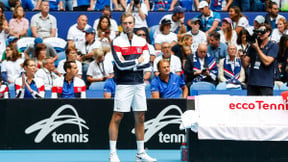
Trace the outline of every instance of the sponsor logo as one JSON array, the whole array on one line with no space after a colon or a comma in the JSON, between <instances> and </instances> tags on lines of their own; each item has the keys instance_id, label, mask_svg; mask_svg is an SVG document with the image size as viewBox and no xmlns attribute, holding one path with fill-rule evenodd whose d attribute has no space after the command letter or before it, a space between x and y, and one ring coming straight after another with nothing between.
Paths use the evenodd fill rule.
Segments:
<instances>
[{"instance_id":1,"label":"sponsor logo","mask_svg":"<svg viewBox=\"0 0 288 162\"><path fill-rule=\"evenodd\" d=\"M78 113L75 108L71 105L66 104L58 108L49 118L45 119L42 120L32 125L25 130L25 134L30 134L34 132L39 131L34 140L36 142L34 143L39 143L43 141L43 140L47 135L51 133L53 143L86 143L89 141L88 134L83 134L83 128L84 128L88 130L90 129L85 125L86 123L83 119L79 117ZM56 133L57 132L50 133L53 131L57 128L64 125L69 125L74 125L78 126L79 130L79 134L64 134ZM73 114L65 114L59 115L66 110L71 110Z\"/></svg>"},{"instance_id":2,"label":"sponsor logo","mask_svg":"<svg viewBox=\"0 0 288 162\"><path fill-rule=\"evenodd\" d=\"M149 120L144 123L145 130L144 137L144 142L146 142L150 140L153 136L163 128L169 125L176 124L180 125L181 124L181 120L182 110L176 105L170 105L162 110L156 117L156 118ZM161 132L158 134L159 138L159 142L162 143L170 143L177 142L179 143L183 140L172 140L172 138L176 135L172 134L171 135L167 134L164 134ZM174 112L172 113L174 114L169 114L168 115L169 111L175 111L175 110L179 112L179 114L177 114ZM131 131L134 135L135 133L135 128ZM182 138L177 136L177 138Z\"/></svg>"},{"instance_id":3,"label":"sponsor logo","mask_svg":"<svg viewBox=\"0 0 288 162\"><path fill-rule=\"evenodd\" d=\"M283 103L265 103L265 101L254 101L256 102L244 103L240 103L242 102L236 103L230 103L229 105L229 109L236 110L238 109L249 110L257 109L262 110L288 110L288 105L287 105L284 100Z\"/></svg>"}]
</instances>

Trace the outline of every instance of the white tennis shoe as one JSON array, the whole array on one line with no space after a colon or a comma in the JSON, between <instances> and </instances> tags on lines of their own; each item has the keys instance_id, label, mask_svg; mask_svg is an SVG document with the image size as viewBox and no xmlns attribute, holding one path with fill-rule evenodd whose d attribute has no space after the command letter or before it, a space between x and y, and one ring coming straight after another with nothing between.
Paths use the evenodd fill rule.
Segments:
<instances>
[{"instance_id":1,"label":"white tennis shoe","mask_svg":"<svg viewBox=\"0 0 288 162\"><path fill-rule=\"evenodd\" d=\"M120 160L116 152L112 153L110 153L109 162L120 162Z\"/></svg>"},{"instance_id":2,"label":"white tennis shoe","mask_svg":"<svg viewBox=\"0 0 288 162\"><path fill-rule=\"evenodd\" d=\"M158 160L156 159L151 157L145 152L141 152L143 153L137 153L136 156L136 162L154 162Z\"/></svg>"}]
</instances>

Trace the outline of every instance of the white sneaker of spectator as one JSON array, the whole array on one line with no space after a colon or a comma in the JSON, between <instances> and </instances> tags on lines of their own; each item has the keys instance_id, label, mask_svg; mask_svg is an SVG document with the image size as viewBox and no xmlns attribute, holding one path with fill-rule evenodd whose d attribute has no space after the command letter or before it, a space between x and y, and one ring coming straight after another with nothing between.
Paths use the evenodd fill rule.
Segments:
<instances>
[{"instance_id":1,"label":"white sneaker of spectator","mask_svg":"<svg viewBox=\"0 0 288 162\"><path fill-rule=\"evenodd\" d=\"M156 159L151 157L145 152L141 152L143 153L137 153L136 156L136 162L154 162L158 160Z\"/></svg>"},{"instance_id":2,"label":"white sneaker of spectator","mask_svg":"<svg viewBox=\"0 0 288 162\"><path fill-rule=\"evenodd\" d=\"M120 162L120 160L116 152L112 153L110 153L109 162Z\"/></svg>"}]
</instances>

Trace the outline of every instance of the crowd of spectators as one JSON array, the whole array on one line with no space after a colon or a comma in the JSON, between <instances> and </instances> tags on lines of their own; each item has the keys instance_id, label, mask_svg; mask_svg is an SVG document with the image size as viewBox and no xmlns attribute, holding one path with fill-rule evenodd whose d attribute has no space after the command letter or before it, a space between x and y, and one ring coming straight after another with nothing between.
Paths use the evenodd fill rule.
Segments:
<instances>
[{"instance_id":1,"label":"crowd of spectators","mask_svg":"<svg viewBox=\"0 0 288 162\"><path fill-rule=\"evenodd\" d=\"M282 12L288 10L288 2L283 1L259 0L215 0L191 0L183 1L173 0L167 1L158 0L152 1L144 0L112 1L114 8L110 8L110 1L92 0L59 0L55 1L39 0L35 1L31 0L7 0L7 3L0 3L0 45L1 71L0 98L7 98L7 88L15 85L17 98L40 98L44 97L45 90L52 90L52 98L85 98L85 91L98 82L107 82L104 87L104 96L108 98L114 96L115 88L112 50L118 50L110 47L117 35L124 34L119 23L110 17L112 11L130 12L135 17L135 25L134 34L146 40L152 66L144 70L144 80L153 98L176 98L189 96L189 88L194 82L205 81L216 85L220 84L229 85L233 84L249 90L261 87L268 88L263 94L254 92L249 94L264 95L275 85L280 86L287 82L288 38L288 30L287 19L279 13L279 8ZM57 38L57 19L49 12L57 10L89 11L96 10L102 11L102 15L94 21L93 25L88 25L88 17L83 13L77 18L76 23L69 28L65 41L67 46L63 49L66 59L58 59L59 53L53 44L44 41L50 38ZM146 19L150 11L173 11L160 19L158 28L151 34ZM17 45L17 41L28 37L28 28L30 27L34 41L22 52ZM251 25L242 11L264 11L268 13L264 16L257 15ZM194 11L200 13L189 20L184 21L185 12ZM138 53L142 50L133 45L121 53L129 52ZM30 23L25 16L25 12L30 10L39 11L32 16ZM7 20L3 12L8 9L13 10L13 18ZM227 17L221 17L218 11L225 11L230 15ZM267 72L273 74L264 76L257 74ZM250 78L256 78L253 82Z\"/></svg>"}]
</instances>

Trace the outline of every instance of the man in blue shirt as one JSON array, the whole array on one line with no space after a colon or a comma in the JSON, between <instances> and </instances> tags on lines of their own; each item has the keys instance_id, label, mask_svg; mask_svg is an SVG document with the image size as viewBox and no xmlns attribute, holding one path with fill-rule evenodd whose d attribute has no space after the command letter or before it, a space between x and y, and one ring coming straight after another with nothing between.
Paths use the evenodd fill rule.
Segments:
<instances>
[{"instance_id":1,"label":"man in blue shirt","mask_svg":"<svg viewBox=\"0 0 288 162\"><path fill-rule=\"evenodd\" d=\"M106 80L104 86L104 98L113 98L115 95L116 84L114 78L110 78Z\"/></svg>"},{"instance_id":2,"label":"man in blue shirt","mask_svg":"<svg viewBox=\"0 0 288 162\"><path fill-rule=\"evenodd\" d=\"M206 33L206 36L208 36L208 34L214 31L215 31L219 30L218 26L221 21L221 16L220 14L209 9L209 5L208 5L207 1L201 1L198 6L198 8L201 13L201 14L195 17L199 18L201 20L200 29ZM187 23L191 28L191 21L188 21Z\"/></svg>"},{"instance_id":3,"label":"man in blue shirt","mask_svg":"<svg viewBox=\"0 0 288 162\"><path fill-rule=\"evenodd\" d=\"M275 59L277 58L278 50L278 45L269 40L269 36L272 30L271 26L266 24L262 24L258 30L260 30L263 32L258 33L258 39L248 48L247 55L240 55L242 63L244 67L249 67L249 73L247 87L247 95L252 96L262 96L273 95L274 77L275 67L277 68Z\"/></svg>"},{"instance_id":4,"label":"man in blue shirt","mask_svg":"<svg viewBox=\"0 0 288 162\"><path fill-rule=\"evenodd\" d=\"M215 59L217 63L218 64L219 64L219 60L226 57L228 55L227 50L227 45L224 43L220 42L220 34L217 32L212 32L211 34L210 32L209 38L208 53L212 55Z\"/></svg>"},{"instance_id":5,"label":"man in blue shirt","mask_svg":"<svg viewBox=\"0 0 288 162\"><path fill-rule=\"evenodd\" d=\"M52 98L86 98L86 86L84 81L78 77L77 78L78 73L78 69L77 65L75 61L66 61L64 64L64 69L66 73L65 75L58 78L53 82L51 99Z\"/></svg>"},{"instance_id":6,"label":"man in blue shirt","mask_svg":"<svg viewBox=\"0 0 288 162\"><path fill-rule=\"evenodd\" d=\"M188 89L183 79L178 75L170 72L170 63L168 60L164 59L163 59L159 61L157 65L159 70L160 74L152 80L151 85L152 98L181 98L181 93L183 98L186 98L188 94ZM181 90L182 88L182 92Z\"/></svg>"}]
</instances>

